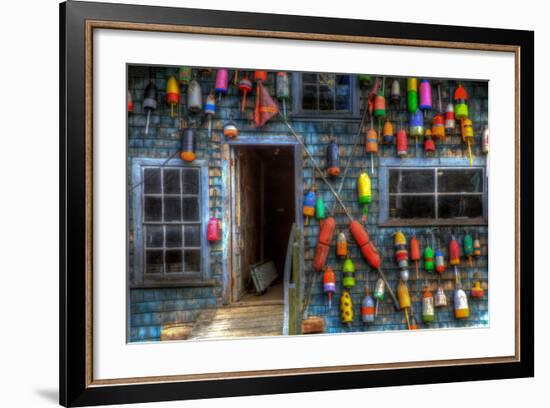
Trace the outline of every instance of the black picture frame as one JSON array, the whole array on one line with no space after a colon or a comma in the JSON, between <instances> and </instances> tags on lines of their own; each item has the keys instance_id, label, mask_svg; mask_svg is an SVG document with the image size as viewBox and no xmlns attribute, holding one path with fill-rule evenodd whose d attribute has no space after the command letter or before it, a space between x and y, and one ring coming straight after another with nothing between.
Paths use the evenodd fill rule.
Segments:
<instances>
[{"instance_id":1,"label":"black picture frame","mask_svg":"<svg viewBox=\"0 0 550 408\"><path fill-rule=\"evenodd\" d=\"M534 377L534 111L534 32L513 30L374 21L160 7L68 1L60 5L60 252L60 405L77 406L129 403L314 391L526 377ZM86 327L87 285L85 272L86 258L86 153L86 48L85 44L86 24L90 20L259 30L362 37L508 45L519 47L519 129L522 138L527 140L516 152L521 167L518 196L521 200L519 227L521 254L516 266L520 268L519 282L519 355L519 361L489 364L468 364L425 367L254 377L231 379L92 386L87 382L86 363Z\"/></svg>"}]
</instances>

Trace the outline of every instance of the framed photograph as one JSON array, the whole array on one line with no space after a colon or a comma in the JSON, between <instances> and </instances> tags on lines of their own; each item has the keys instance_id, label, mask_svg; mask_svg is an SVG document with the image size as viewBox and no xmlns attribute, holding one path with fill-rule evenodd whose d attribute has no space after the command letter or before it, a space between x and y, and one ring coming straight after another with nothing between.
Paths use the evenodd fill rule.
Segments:
<instances>
[{"instance_id":1,"label":"framed photograph","mask_svg":"<svg viewBox=\"0 0 550 408\"><path fill-rule=\"evenodd\" d=\"M533 162L534 32L523 31L68 1L60 6L61 87L60 404L78 406L524 377L534 376Z\"/></svg>"}]
</instances>

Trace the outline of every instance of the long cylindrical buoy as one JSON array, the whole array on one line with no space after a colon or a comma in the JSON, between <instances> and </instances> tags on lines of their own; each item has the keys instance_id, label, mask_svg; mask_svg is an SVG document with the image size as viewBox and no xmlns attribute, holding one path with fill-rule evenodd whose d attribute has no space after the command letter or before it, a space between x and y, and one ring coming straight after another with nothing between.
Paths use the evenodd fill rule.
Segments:
<instances>
[{"instance_id":1,"label":"long cylindrical buoy","mask_svg":"<svg viewBox=\"0 0 550 408\"><path fill-rule=\"evenodd\" d=\"M335 228L335 219L332 217L328 217L322 222L320 230L319 239L316 247L314 256L313 261L313 269L317 272L321 272L325 265L329 254L330 246L332 242L334 234Z\"/></svg>"},{"instance_id":2,"label":"long cylindrical buoy","mask_svg":"<svg viewBox=\"0 0 550 408\"><path fill-rule=\"evenodd\" d=\"M411 260L415 262L416 276L417 281L419 278L419 265L418 265L421 258L420 250L419 245L418 239L416 237L414 234L410 241L410 254Z\"/></svg>"}]
</instances>

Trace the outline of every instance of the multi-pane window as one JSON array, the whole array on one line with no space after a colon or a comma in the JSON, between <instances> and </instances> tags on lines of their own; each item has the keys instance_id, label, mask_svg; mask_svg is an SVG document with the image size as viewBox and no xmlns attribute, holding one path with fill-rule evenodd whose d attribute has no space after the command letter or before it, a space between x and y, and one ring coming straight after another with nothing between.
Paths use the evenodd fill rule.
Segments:
<instances>
[{"instance_id":1,"label":"multi-pane window","mask_svg":"<svg viewBox=\"0 0 550 408\"><path fill-rule=\"evenodd\" d=\"M431 167L429 168L388 168L387 207L387 221L413 221L442 222L483 221L484 209L485 178L483 168L453 168Z\"/></svg>"},{"instance_id":2,"label":"multi-pane window","mask_svg":"<svg viewBox=\"0 0 550 408\"><path fill-rule=\"evenodd\" d=\"M142 176L142 199L143 269L145 277L155 278L189 278L201 276L201 186L200 167L160 167L146 166L141 168Z\"/></svg>"},{"instance_id":3,"label":"multi-pane window","mask_svg":"<svg viewBox=\"0 0 550 408\"><path fill-rule=\"evenodd\" d=\"M331 73L293 73L292 78L293 87L292 94L292 109L294 115L311 117L324 116L343 116L354 117L359 115L358 108L359 104L358 95L355 91L357 87L357 78L353 75L346 75Z\"/></svg>"}]
</instances>

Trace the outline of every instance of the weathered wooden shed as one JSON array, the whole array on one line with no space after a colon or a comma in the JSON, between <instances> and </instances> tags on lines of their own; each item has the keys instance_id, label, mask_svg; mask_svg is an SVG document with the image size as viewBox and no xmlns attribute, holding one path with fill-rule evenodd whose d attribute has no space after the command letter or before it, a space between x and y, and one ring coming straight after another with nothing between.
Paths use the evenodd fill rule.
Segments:
<instances>
[{"instance_id":1,"label":"weathered wooden shed","mask_svg":"<svg viewBox=\"0 0 550 408\"><path fill-rule=\"evenodd\" d=\"M488 121L488 83L477 81L460 81L469 94L468 104L474 131L471 164L457 124L456 131L436 143L436 152L425 154L421 142L409 137L407 157L397 158L395 144L379 144L379 153L372 157L364 151L364 136L371 123L370 119L360 129L361 117L368 103L369 85L363 87L356 74L289 73L288 125L278 115L259 128L253 123L255 91L249 94L245 108L241 113L242 95L230 77L229 91L217 99L216 113L212 120L212 135L208 138L208 119L203 112L190 113L186 105L187 84L182 84L180 102L173 117L164 93L168 77L179 75L179 67L128 66L128 87L134 106L128 117L128 341L150 341L166 339L300 334L302 319L310 315L322 318L325 333L407 329L403 312L395 310L388 296L379 306L377 320L368 326L361 323L360 308L367 284L372 292L378 274L364 262L348 231L349 220L335 202L334 196L314 168L291 129L300 136L322 170L326 168L326 149L331 139L338 143L341 169L351 156L350 167L339 195L353 216L360 219L362 210L357 201L356 180L362 170L368 171L372 185L372 197L365 226L382 256L382 268L395 291L400 274L394 258L393 235L399 229L409 238L416 234L422 250L428 245L441 248L447 258L447 247L452 234L461 242L466 233L480 239L481 253L470 267L463 257L459 270L463 288L468 292L477 280L486 291L481 299L470 299L470 318L457 321L453 316L452 291L456 282L450 267L441 275L425 272L420 261L421 277L417 281L411 264L411 311L420 322L422 292L427 286L433 293L439 285L447 292L448 306L437 309L435 321L419 328L480 327L488 326L487 197L487 156L481 152L481 138ZM312 260L319 233L319 221L311 218L306 226L302 211L304 195L314 184L329 213L334 209L336 232L346 232L350 257L356 268L356 285L350 290L356 316L350 326L341 324L337 302L341 292L342 260L335 257L334 242L327 262L337 274L334 306L329 310L319 274L312 269ZM396 128L408 129L406 78L401 78L401 101L390 105L391 78L386 78L383 90L387 100L387 117ZM250 267L272 259L277 277L264 294L255 293ZM444 109L458 83L454 80L432 80L434 108L423 115L423 123L428 128L438 108L438 84ZM182 128L194 128L196 141L196 159L190 163L180 160ZM145 133L146 113L142 104L143 92L152 80L158 89L158 108L151 112L149 132ZM203 100L213 90L216 68L191 69L191 74L200 84ZM221 240L214 242L207 241L206 230L210 217L221 219ZM223 137L223 126L231 120L240 129L238 137L231 139ZM269 72L265 86L275 100L276 72ZM338 191L343 173L328 180ZM380 133L385 121L373 120L372 127ZM352 150L358 139L360 148Z\"/></svg>"}]
</instances>

